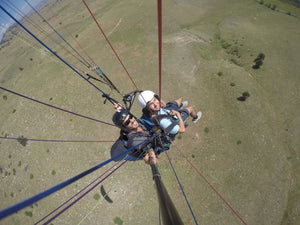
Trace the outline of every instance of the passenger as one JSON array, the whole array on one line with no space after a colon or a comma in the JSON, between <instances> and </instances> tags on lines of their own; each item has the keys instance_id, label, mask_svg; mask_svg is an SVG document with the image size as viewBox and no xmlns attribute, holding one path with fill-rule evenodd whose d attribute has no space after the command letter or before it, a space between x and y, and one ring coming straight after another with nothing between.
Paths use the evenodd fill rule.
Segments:
<instances>
[{"instance_id":1,"label":"passenger","mask_svg":"<svg viewBox=\"0 0 300 225\"><path fill-rule=\"evenodd\" d=\"M187 125L186 120L190 115L193 118L191 122L196 123L200 119L202 114L200 111L196 113L196 112L192 106L182 108L188 105L187 101L182 102L182 98L177 99L177 100L166 103L162 100L159 99L158 95L151 91L147 90L140 93L138 99L138 103L143 110L143 114L140 120L150 128L154 130L160 128L170 135L171 139L174 139L176 134L180 133L184 133Z\"/></svg>"}]
</instances>

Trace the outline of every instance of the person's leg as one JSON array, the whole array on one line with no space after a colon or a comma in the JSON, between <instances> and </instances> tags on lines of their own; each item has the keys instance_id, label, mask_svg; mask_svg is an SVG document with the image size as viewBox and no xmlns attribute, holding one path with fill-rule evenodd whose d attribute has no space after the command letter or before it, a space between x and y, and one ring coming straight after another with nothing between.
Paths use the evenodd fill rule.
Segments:
<instances>
[{"instance_id":1,"label":"person's leg","mask_svg":"<svg viewBox=\"0 0 300 225\"><path fill-rule=\"evenodd\" d=\"M190 106L186 108L189 112L189 115L194 118L198 117L197 116L197 114L193 107L194 106Z\"/></svg>"},{"instance_id":2,"label":"person's leg","mask_svg":"<svg viewBox=\"0 0 300 225\"><path fill-rule=\"evenodd\" d=\"M180 107L182 103L182 98L178 98L180 99L173 100L177 103L178 107Z\"/></svg>"},{"instance_id":3,"label":"person's leg","mask_svg":"<svg viewBox=\"0 0 300 225\"><path fill-rule=\"evenodd\" d=\"M164 108L170 110L176 110L176 111L180 110L183 105L183 103L185 103L184 106L188 105L187 104L187 100L186 102L182 102L182 98L181 98L168 102Z\"/></svg>"},{"instance_id":4,"label":"person's leg","mask_svg":"<svg viewBox=\"0 0 300 225\"><path fill-rule=\"evenodd\" d=\"M200 119L202 115L201 111L200 111L196 113L196 112L192 106L190 106L186 108L189 112L189 115L194 119L192 120L194 124L195 123Z\"/></svg>"},{"instance_id":5,"label":"person's leg","mask_svg":"<svg viewBox=\"0 0 300 225\"><path fill-rule=\"evenodd\" d=\"M180 98L174 101L175 102L176 102L178 106L179 109L181 109L187 106L188 105L188 101L182 101L182 98Z\"/></svg>"}]
</instances>

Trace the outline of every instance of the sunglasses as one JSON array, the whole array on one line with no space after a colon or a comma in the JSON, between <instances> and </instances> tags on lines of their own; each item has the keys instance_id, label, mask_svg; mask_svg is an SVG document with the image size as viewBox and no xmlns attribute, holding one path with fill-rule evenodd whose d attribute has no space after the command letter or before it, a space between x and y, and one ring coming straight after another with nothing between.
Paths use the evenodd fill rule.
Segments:
<instances>
[{"instance_id":1,"label":"sunglasses","mask_svg":"<svg viewBox=\"0 0 300 225\"><path fill-rule=\"evenodd\" d=\"M128 118L123 124L125 127L129 125L130 121L133 117L133 115L132 116L130 113Z\"/></svg>"}]
</instances>

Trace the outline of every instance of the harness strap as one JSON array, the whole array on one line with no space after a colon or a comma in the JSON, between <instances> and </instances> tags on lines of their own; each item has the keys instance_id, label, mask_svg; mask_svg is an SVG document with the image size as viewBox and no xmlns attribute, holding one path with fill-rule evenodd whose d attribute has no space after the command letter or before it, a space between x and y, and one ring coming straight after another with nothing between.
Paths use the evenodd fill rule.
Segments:
<instances>
[{"instance_id":1,"label":"harness strap","mask_svg":"<svg viewBox=\"0 0 300 225\"><path fill-rule=\"evenodd\" d=\"M165 118L169 118L172 122L167 128L163 129L165 133L169 134L170 131L177 125L178 125L178 121L174 119L175 118L171 116L173 115L168 114L164 114L162 115L158 115L152 118L151 119L151 120L154 124L159 126L160 121Z\"/></svg>"},{"instance_id":2,"label":"harness strap","mask_svg":"<svg viewBox=\"0 0 300 225\"><path fill-rule=\"evenodd\" d=\"M146 127L147 131L148 130L153 133L154 133L154 132L153 128L157 125L155 124L148 120L150 119L143 117L138 120Z\"/></svg>"},{"instance_id":3,"label":"harness strap","mask_svg":"<svg viewBox=\"0 0 300 225\"><path fill-rule=\"evenodd\" d=\"M178 122L177 121L173 121L168 127L164 129L164 130L168 135L170 131L177 125L178 125Z\"/></svg>"}]
</instances>

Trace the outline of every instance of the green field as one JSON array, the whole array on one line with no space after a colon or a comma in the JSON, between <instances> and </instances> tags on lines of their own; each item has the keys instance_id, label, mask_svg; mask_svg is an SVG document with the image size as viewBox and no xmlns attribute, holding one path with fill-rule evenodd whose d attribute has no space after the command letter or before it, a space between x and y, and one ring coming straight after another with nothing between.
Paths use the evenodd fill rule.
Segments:
<instances>
[{"instance_id":1,"label":"green field","mask_svg":"<svg viewBox=\"0 0 300 225\"><path fill-rule=\"evenodd\" d=\"M296 225L300 223L300 118L299 114L300 108L300 11L299 4L292 1L266 0L262 1L248 0L165 0L163 5L162 98L167 101L182 97L204 114L196 125L190 121L186 132L174 141L168 153L199 224L218 225L238 225L243 223L218 196L193 168L183 156L187 158L249 225ZM61 62L17 25L7 32L0 46L0 86L52 105L110 123L113 109L110 103L103 104L102 94ZM0 139L0 210L41 192L90 168L110 158L111 143L58 143L29 141L23 144L15 140ZM139 89L159 91L158 63L157 10L156 1L134 0L123 1L111 0L87 0L88 4ZM128 162L102 183L113 203L103 200L100 191L100 185L50 224L78 224L97 205L93 212L80 224L159 224L158 201L150 167L141 162ZM117 128L75 116L22 98L0 89L0 136L12 138L22 137L39 139L115 141L120 133ZM119 89L124 94L136 89L81 1L53 1L39 11L56 30L77 50L86 58L75 41L77 41ZM78 192L109 168L111 164L23 210L0 221L1 225L33 224ZM43 33L26 21L22 23L67 62L85 72L90 70L73 57L63 41L35 14L28 16L48 33ZM158 167L165 185L181 217L185 224L195 224L181 194L166 155L159 155ZM253 69L255 59L261 52L265 56L259 69ZM131 110L137 117L142 113L136 103ZM95 82L104 92L110 92L109 87ZM110 96L120 101L122 97L113 91ZM247 92L249 96L244 102L237 99ZM60 23L51 12L50 8L60 17Z\"/></svg>"}]
</instances>

